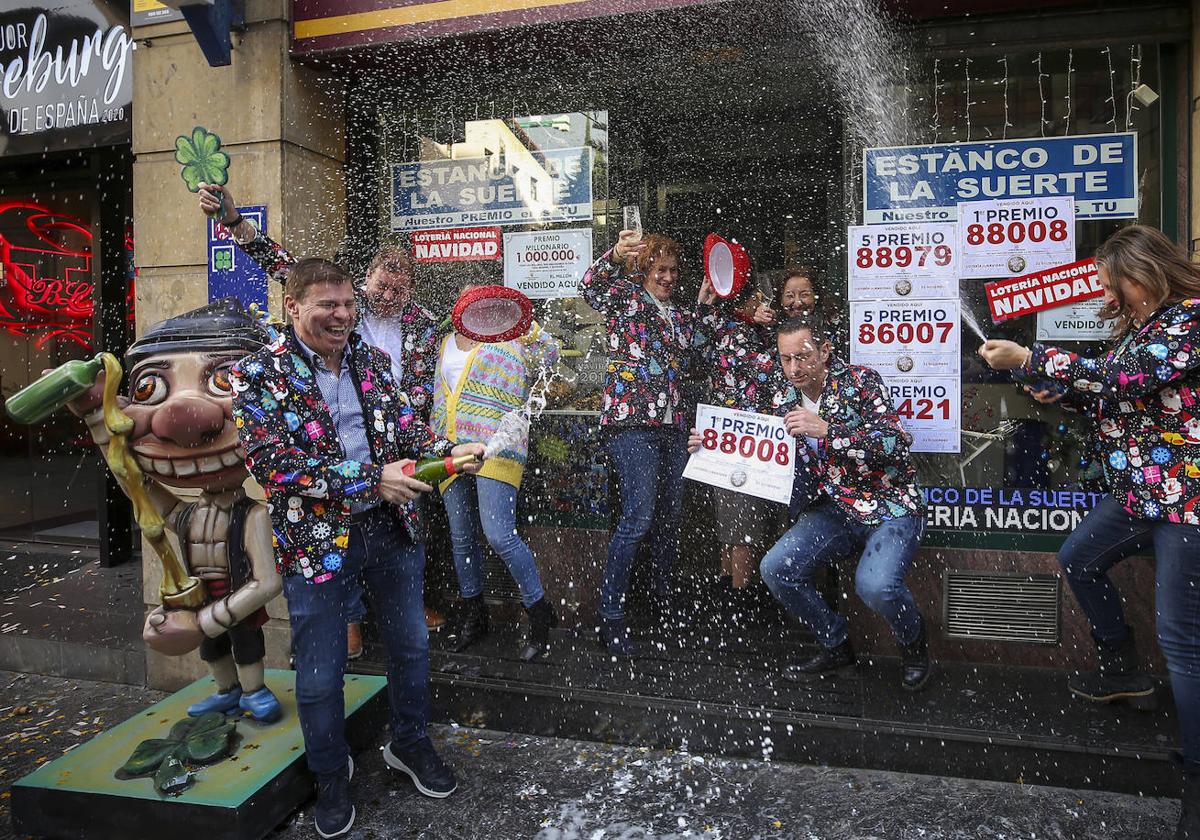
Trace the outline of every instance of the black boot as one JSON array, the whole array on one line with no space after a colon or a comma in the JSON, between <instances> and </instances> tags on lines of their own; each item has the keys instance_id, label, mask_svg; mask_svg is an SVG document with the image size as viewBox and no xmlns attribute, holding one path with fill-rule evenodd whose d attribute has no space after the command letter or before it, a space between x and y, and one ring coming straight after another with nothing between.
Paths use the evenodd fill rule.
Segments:
<instances>
[{"instance_id":1,"label":"black boot","mask_svg":"<svg viewBox=\"0 0 1200 840\"><path fill-rule=\"evenodd\" d=\"M459 610L457 626L455 632L453 650L457 652L462 652L489 633L489 628L487 608L482 595L471 598L463 599Z\"/></svg>"},{"instance_id":2,"label":"black boot","mask_svg":"<svg viewBox=\"0 0 1200 840\"><path fill-rule=\"evenodd\" d=\"M1149 677L1140 672L1133 635L1131 630L1122 643L1113 647L1096 640L1099 667L1095 672L1078 673L1069 680L1069 688L1072 694L1092 702L1107 703L1123 700L1139 710L1151 711L1157 708L1154 683Z\"/></svg>"},{"instance_id":3,"label":"black boot","mask_svg":"<svg viewBox=\"0 0 1200 840\"><path fill-rule=\"evenodd\" d=\"M848 675L853 673L857 660L850 642L848 639L841 644L831 648L822 647L818 653L810 659L788 666L784 671L784 677L793 681L805 681L812 678L829 676L835 674Z\"/></svg>"},{"instance_id":4,"label":"black boot","mask_svg":"<svg viewBox=\"0 0 1200 840\"><path fill-rule=\"evenodd\" d=\"M558 626L558 618L549 602L543 597L527 608L530 626L528 638L520 654L522 660L527 662L547 655L549 651L549 640L550 630Z\"/></svg>"},{"instance_id":5,"label":"black boot","mask_svg":"<svg viewBox=\"0 0 1200 840\"><path fill-rule=\"evenodd\" d=\"M1175 754L1174 759L1182 774L1181 797L1181 815L1173 840L1200 840L1200 768L1184 765L1180 755Z\"/></svg>"},{"instance_id":6,"label":"black boot","mask_svg":"<svg viewBox=\"0 0 1200 840\"><path fill-rule=\"evenodd\" d=\"M902 685L906 689L912 691L918 691L924 688L932 676L934 669L929 655L926 625L922 619L919 635L916 640L908 644L901 644Z\"/></svg>"},{"instance_id":7,"label":"black boot","mask_svg":"<svg viewBox=\"0 0 1200 840\"><path fill-rule=\"evenodd\" d=\"M609 619L601 618L601 622L598 628L598 634L601 644L611 653L617 656L631 657L636 655L637 649L629 634L625 619Z\"/></svg>"}]
</instances>

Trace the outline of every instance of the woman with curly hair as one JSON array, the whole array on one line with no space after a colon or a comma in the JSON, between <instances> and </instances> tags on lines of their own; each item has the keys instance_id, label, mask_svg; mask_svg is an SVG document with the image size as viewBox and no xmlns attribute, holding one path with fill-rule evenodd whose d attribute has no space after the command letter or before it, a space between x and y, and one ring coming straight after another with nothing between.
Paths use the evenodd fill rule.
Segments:
<instances>
[{"instance_id":1,"label":"woman with curly hair","mask_svg":"<svg viewBox=\"0 0 1200 840\"><path fill-rule=\"evenodd\" d=\"M588 304L604 316L608 343L608 364L603 391L601 422L604 444L617 475L622 507L620 519L610 543L601 591L599 634L602 642L614 654L627 656L636 653L626 625L626 598L632 569L640 544L649 542L654 583L660 609L669 606L672 567L678 553L678 531L682 492L682 472L687 459L686 430L691 424L683 409L680 386L693 344L698 320L694 309L675 305L671 297L679 281L680 247L673 239L654 233L640 240L634 231L624 230L615 245L592 265L581 282L581 292ZM704 284L699 298L711 301L711 286Z\"/></svg>"}]
</instances>

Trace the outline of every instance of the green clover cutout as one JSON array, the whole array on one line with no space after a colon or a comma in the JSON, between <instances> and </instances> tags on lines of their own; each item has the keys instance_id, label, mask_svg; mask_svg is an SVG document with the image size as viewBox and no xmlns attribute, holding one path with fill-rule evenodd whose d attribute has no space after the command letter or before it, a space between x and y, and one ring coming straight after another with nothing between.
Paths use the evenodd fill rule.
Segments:
<instances>
[{"instance_id":1,"label":"green clover cutout","mask_svg":"<svg viewBox=\"0 0 1200 840\"><path fill-rule=\"evenodd\" d=\"M181 176L190 192L197 193L201 182L219 185L227 184L230 159L225 152L220 151L221 141L219 136L203 127L197 125L192 131L190 137L186 135L177 136L175 158L182 166Z\"/></svg>"},{"instance_id":2,"label":"green clover cutout","mask_svg":"<svg viewBox=\"0 0 1200 840\"><path fill-rule=\"evenodd\" d=\"M170 795L177 794L191 784L193 774L189 767L213 763L227 757L235 747L236 720L230 720L217 711L194 718L186 718L173 725L167 737L144 740L135 749L132 755L116 773L117 778L126 779L153 775L155 788L159 793Z\"/></svg>"}]
</instances>

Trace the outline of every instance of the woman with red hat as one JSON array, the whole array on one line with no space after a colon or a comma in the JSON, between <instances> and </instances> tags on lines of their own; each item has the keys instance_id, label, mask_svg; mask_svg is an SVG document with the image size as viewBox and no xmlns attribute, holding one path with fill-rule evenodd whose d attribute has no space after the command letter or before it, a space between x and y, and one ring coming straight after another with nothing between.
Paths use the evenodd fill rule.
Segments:
<instances>
[{"instance_id":1,"label":"woman with red hat","mask_svg":"<svg viewBox=\"0 0 1200 840\"><path fill-rule=\"evenodd\" d=\"M771 396L780 389L771 387L779 375L775 354L767 343L772 338L765 328L774 323L774 311L763 302L762 295L750 283L750 259L741 245L712 234L705 241L705 274L717 294L712 306L701 305L702 323L708 339L701 348L709 373L706 403L749 412L770 411ZM717 537L721 544L721 583L739 594L754 581L753 554L754 547L773 537L769 529L776 519L773 503L731 489L713 488Z\"/></svg>"},{"instance_id":2,"label":"woman with red hat","mask_svg":"<svg viewBox=\"0 0 1200 840\"><path fill-rule=\"evenodd\" d=\"M558 342L531 322L532 308L529 299L516 290L494 285L480 285L476 276L467 275L459 286L460 295L453 312L455 329L442 339L435 373L430 425L435 434L459 443L474 442L489 443L496 448L476 475L451 475L440 486L450 526L452 551L461 600L454 636L454 650L462 652L489 633L488 611L483 598L483 557L478 537L481 528L488 543L505 564L518 586L531 629L519 655L527 662L547 655L551 631L558 623L557 615L546 597L532 551L516 527L516 501L528 452L528 423L518 423L511 434L498 433L508 414L524 412L544 370L553 370L558 358ZM524 314L506 334L481 334L470 330L468 308L477 301L486 307L503 301Z\"/></svg>"}]
</instances>

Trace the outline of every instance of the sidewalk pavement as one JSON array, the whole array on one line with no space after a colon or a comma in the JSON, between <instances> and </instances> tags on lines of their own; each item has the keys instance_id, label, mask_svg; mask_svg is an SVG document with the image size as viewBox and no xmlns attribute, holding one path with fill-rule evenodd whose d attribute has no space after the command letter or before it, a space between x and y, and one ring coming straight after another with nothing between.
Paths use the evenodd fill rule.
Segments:
<instances>
[{"instance_id":1,"label":"sidewalk pavement","mask_svg":"<svg viewBox=\"0 0 1200 840\"><path fill-rule=\"evenodd\" d=\"M692 837L707 840L1061 840L1153 840L1170 837L1179 810L1177 801L1100 792L722 758L448 726L434 726L430 733L460 777L459 790L447 800L430 800L385 768L376 751L358 755L354 786L359 816L353 839L414 838L430 840L673 840ZM22 775L163 697L160 692L131 686L0 672L0 839L13 838L8 808L9 788ZM310 804L272 835L273 840L313 838Z\"/></svg>"}]
</instances>

